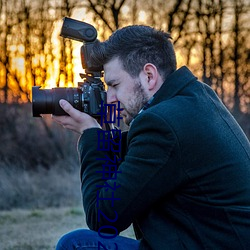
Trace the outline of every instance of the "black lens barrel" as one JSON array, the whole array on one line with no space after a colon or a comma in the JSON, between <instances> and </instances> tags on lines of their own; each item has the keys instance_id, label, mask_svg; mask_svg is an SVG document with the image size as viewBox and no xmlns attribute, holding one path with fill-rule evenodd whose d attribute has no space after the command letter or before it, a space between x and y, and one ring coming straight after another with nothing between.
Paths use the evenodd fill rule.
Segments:
<instances>
[{"instance_id":1,"label":"black lens barrel","mask_svg":"<svg viewBox=\"0 0 250 250\"><path fill-rule=\"evenodd\" d=\"M32 87L32 103L33 117L40 117L42 113L43 114L63 115L67 115L67 113L60 107L59 102L60 99L64 99L66 100L77 109L80 110L81 108L81 90L77 88L60 88L44 89L40 89L39 85L34 87Z\"/></svg>"}]
</instances>

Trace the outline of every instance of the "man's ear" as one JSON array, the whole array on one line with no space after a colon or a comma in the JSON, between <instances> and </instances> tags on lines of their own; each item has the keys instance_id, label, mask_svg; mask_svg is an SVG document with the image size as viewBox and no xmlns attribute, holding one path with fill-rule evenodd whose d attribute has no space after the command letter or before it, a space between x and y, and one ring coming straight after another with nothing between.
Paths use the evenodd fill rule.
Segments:
<instances>
[{"instance_id":1,"label":"man's ear","mask_svg":"<svg viewBox=\"0 0 250 250\"><path fill-rule=\"evenodd\" d=\"M143 71L146 78L147 86L148 90L152 91L153 90L156 88L157 83L159 79L159 73L155 65L150 63L148 63L144 65Z\"/></svg>"}]
</instances>

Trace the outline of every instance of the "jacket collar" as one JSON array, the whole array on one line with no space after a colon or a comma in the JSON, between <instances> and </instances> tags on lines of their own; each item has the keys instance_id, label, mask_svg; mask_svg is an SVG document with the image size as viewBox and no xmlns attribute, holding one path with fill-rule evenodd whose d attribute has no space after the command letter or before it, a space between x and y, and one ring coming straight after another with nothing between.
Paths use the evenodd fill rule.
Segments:
<instances>
[{"instance_id":1,"label":"jacket collar","mask_svg":"<svg viewBox=\"0 0 250 250\"><path fill-rule=\"evenodd\" d=\"M168 76L160 88L155 94L149 106L152 106L160 102L171 98L178 94L178 92L179 92L191 82L197 79L192 73L186 66L183 66Z\"/></svg>"}]
</instances>

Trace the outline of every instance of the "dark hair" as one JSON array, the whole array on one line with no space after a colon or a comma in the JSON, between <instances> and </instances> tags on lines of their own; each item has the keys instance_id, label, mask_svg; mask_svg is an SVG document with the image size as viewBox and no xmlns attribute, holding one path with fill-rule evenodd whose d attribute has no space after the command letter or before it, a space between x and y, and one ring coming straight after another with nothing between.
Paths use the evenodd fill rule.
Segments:
<instances>
[{"instance_id":1,"label":"dark hair","mask_svg":"<svg viewBox=\"0 0 250 250\"><path fill-rule=\"evenodd\" d=\"M140 25L132 25L120 29L116 31L104 42L97 42L93 48L91 56L94 64L103 65L114 58L119 58L123 64L124 70L128 72L133 77L137 77L146 63L151 63L156 66L163 79L169 74L176 70L176 58L170 34L153 28L148 26Z\"/></svg>"}]
</instances>

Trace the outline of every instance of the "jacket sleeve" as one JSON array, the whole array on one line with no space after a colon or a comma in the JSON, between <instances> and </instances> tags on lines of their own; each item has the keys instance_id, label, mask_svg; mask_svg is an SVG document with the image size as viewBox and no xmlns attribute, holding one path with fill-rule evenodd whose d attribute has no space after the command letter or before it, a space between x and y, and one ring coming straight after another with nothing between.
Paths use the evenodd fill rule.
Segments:
<instances>
[{"instance_id":1,"label":"jacket sleeve","mask_svg":"<svg viewBox=\"0 0 250 250\"><path fill-rule=\"evenodd\" d=\"M103 179L101 172L104 168L106 162L98 159L107 159L107 154L110 158L114 157L109 152L99 151L97 149L99 129L90 129L84 132L79 141L78 147L81 164L81 175L83 204L86 215L86 220L90 229L97 231L100 227L108 225L116 228L120 232L124 230L137 218L141 216L159 201L183 183L185 177L179 165L180 158L178 141L174 133L165 120L156 114L148 112L144 112L137 117L133 123L128 134L128 146L126 155L119 167L118 172L113 177L107 180Z\"/></svg>"}]
</instances>

